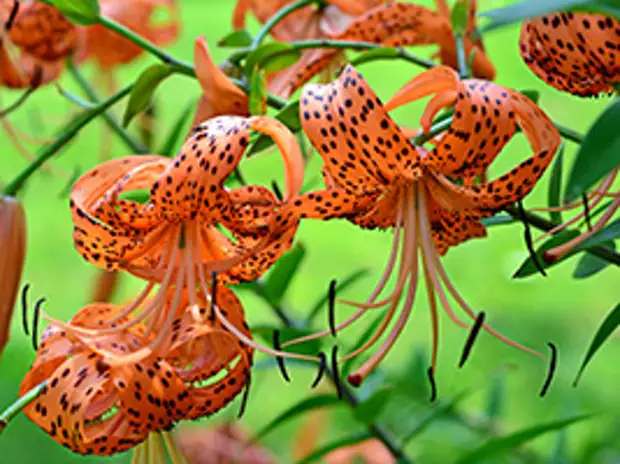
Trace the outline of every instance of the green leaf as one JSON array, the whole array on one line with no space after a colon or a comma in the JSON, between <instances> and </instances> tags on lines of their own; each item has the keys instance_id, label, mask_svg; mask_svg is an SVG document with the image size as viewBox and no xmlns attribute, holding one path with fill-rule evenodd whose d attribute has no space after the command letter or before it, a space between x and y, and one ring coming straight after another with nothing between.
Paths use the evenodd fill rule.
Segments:
<instances>
[{"instance_id":1,"label":"green leaf","mask_svg":"<svg viewBox=\"0 0 620 464\"><path fill-rule=\"evenodd\" d=\"M171 129L162 146L162 147L158 153L164 156L170 157L175 156L176 148L180 140L186 135L186 131L184 129L192 115L194 111L195 102L191 101L184 109Z\"/></svg>"},{"instance_id":2,"label":"green leaf","mask_svg":"<svg viewBox=\"0 0 620 464\"><path fill-rule=\"evenodd\" d=\"M505 390L505 376L501 373L494 376L489 394L486 411L486 416L490 422L499 419L499 418L503 409Z\"/></svg>"},{"instance_id":3,"label":"green leaf","mask_svg":"<svg viewBox=\"0 0 620 464\"><path fill-rule=\"evenodd\" d=\"M153 95L158 85L169 76L172 74L172 68L164 64L156 64L151 66L142 73L138 79L131 93L126 109L123 120L123 126L126 127L137 114L145 110L151 101Z\"/></svg>"},{"instance_id":4,"label":"green leaf","mask_svg":"<svg viewBox=\"0 0 620 464\"><path fill-rule=\"evenodd\" d=\"M575 158L566 188L565 195L565 202L569 203L579 198L590 189L601 179L620 164L620 134L618 123L620 119L620 99L615 99L595 122L585 137Z\"/></svg>"},{"instance_id":5,"label":"green leaf","mask_svg":"<svg viewBox=\"0 0 620 464\"><path fill-rule=\"evenodd\" d=\"M457 0L451 12L451 22L454 35L463 35L466 31L468 20L468 0Z\"/></svg>"},{"instance_id":6,"label":"green leaf","mask_svg":"<svg viewBox=\"0 0 620 464\"><path fill-rule=\"evenodd\" d=\"M280 42L271 42L262 45L253 51L247 56L245 64L245 71L248 76L253 75L255 68L258 67L268 74L281 70L297 62L301 55L301 51L286 43Z\"/></svg>"},{"instance_id":7,"label":"green leaf","mask_svg":"<svg viewBox=\"0 0 620 464\"><path fill-rule=\"evenodd\" d=\"M283 255L273 267L268 277L264 286L264 292L269 301L273 305L279 305L288 289L292 280L295 276L306 255L306 250L303 244L298 243L287 253Z\"/></svg>"},{"instance_id":8,"label":"green leaf","mask_svg":"<svg viewBox=\"0 0 620 464\"><path fill-rule=\"evenodd\" d=\"M264 115L267 111L267 99L268 93L267 93L265 72L257 67L256 67L250 78L249 105L250 114L255 115Z\"/></svg>"},{"instance_id":9,"label":"green leaf","mask_svg":"<svg viewBox=\"0 0 620 464\"><path fill-rule=\"evenodd\" d=\"M490 19L491 23L482 30L486 32L512 23L519 22L525 19L532 18L556 11L576 10L606 13L618 17L620 16L620 9L616 0L525 0L505 7L483 12L479 15Z\"/></svg>"},{"instance_id":10,"label":"green leaf","mask_svg":"<svg viewBox=\"0 0 620 464\"><path fill-rule=\"evenodd\" d=\"M132 201L137 203L144 204L148 203L150 199L150 190L146 189L136 190L124 192L119 195L119 199L123 200Z\"/></svg>"},{"instance_id":11,"label":"green leaf","mask_svg":"<svg viewBox=\"0 0 620 464\"><path fill-rule=\"evenodd\" d=\"M46 3L53 5L68 19L75 24L86 26L96 24L100 16L100 8L98 0L48 0Z\"/></svg>"},{"instance_id":12,"label":"green leaf","mask_svg":"<svg viewBox=\"0 0 620 464\"><path fill-rule=\"evenodd\" d=\"M540 99L540 92L536 90L530 89L524 89L519 92L528 98L535 103L538 104L538 103Z\"/></svg>"},{"instance_id":13,"label":"green leaf","mask_svg":"<svg viewBox=\"0 0 620 464\"><path fill-rule=\"evenodd\" d=\"M580 381L585 369L594 356L605 342L620 324L620 304L618 304L607 316L597 331L582 363L574 382L575 386Z\"/></svg>"},{"instance_id":14,"label":"green leaf","mask_svg":"<svg viewBox=\"0 0 620 464\"><path fill-rule=\"evenodd\" d=\"M563 161L565 146L565 142L562 143L555 160L551 172L548 193L548 207L559 207L561 203L560 198L561 194ZM551 221L559 224L563 222L561 213L558 211L549 212Z\"/></svg>"},{"instance_id":15,"label":"green leaf","mask_svg":"<svg viewBox=\"0 0 620 464\"><path fill-rule=\"evenodd\" d=\"M217 42L217 47L249 47L252 43L253 38L252 37L247 30L244 29L240 30L235 30L228 34Z\"/></svg>"},{"instance_id":16,"label":"green leaf","mask_svg":"<svg viewBox=\"0 0 620 464\"><path fill-rule=\"evenodd\" d=\"M358 404L353 410L354 415L357 420L367 425L374 424L381 413L382 413L386 405L393 395L392 388L385 387L376 391L365 400Z\"/></svg>"},{"instance_id":17,"label":"green leaf","mask_svg":"<svg viewBox=\"0 0 620 464\"><path fill-rule=\"evenodd\" d=\"M276 120L277 119L285 125L293 132L298 132L301 128L301 122L299 112L299 100L290 101L290 102L275 115ZM256 138L252 140L251 145L247 148L246 156L249 156L253 154L258 153L274 145L274 142L272 138L264 134L259 134Z\"/></svg>"},{"instance_id":18,"label":"green leaf","mask_svg":"<svg viewBox=\"0 0 620 464\"><path fill-rule=\"evenodd\" d=\"M480 464L486 459L498 456L524 444L547 433L561 430L573 424L589 419L593 415L583 415L544 424L539 424L527 429L502 437L491 439L483 445L461 457L456 464Z\"/></svg>"},{"instance_id":19,"label":"green leaf","mask_svg":"<svg viewBox=\"0 0 620 464\"><path fill-rule=\"evenodd\" d=\"M337 295L345 290L355 283L363 277L367 275L369 271L366 269L360 269L350 274L342 280L338 279L337 284L335 289ZM328 302L328 295L325 291L320 298L316 302L310 311L307 319L310 323L314 320L320 311Z\"/></svg>"},{"instance_id":20,"label":"green leaf","mask_svg":"<svg viewBox=\"0 0 620 464\"><path fill-rule=\"evenodd\" d=\"M432 424L441 419L449 417L455 410L457 405L467 397L471 393L466 391L460 393L449 401L447 402L438 402L430 407L431 409L421 420L417 420L404 435L403 443L406 444L429 428Z\"/></svg>"},{"instance_id":21,"label":"green leaf","mask_svg":"<svg viewBox=\"0 0 620 464\"><path fill-rule=\"evenodd\" d=\"M378 314L368 326L353 346L349 351L351 352L356 351L362 347L366 342L370 340L371 336L373 335L385 318L384 314ZM351 371L351 366L358 361L356 356L343 362L342 365L341 371L343 374L347 374Z\"/></svg>"},{"instance_id":22,"label":"green leaf","mask_svg":"<svg viewBox=\"0 0 620 464\"><path fill-rule=\"evenodd\" d=\"M580 251L585 250L591 247L602 245L607 242L620 238L620 219L617 219L601 230L586 239L574 248L572 252L573 254Z\"/></svg>"},{"instance_id":23,"label":"green leaf","mask_svg":"<svg viewBox=\"0 0 620 464\"><path fill-rule=\"evenodd\" d=\"M565 256L551 264L546 263L543 258L544 252L561 245L578 236L579 232L572 230L570 231L565 231L554 236L544 242L542 246L535 250L535 253L538 258L538 261L544 269L551 267L567 259L569 256ZM540 273L532 257L529 256L521 265L513 275L513 278L523 278Z\"/></svg>"},{"instance_id":24,"label":"green leaf","mask_svg":"<svg viewBox=\"0 0 620 464\"><path fill-rule=\"evenodd\" d=\"M252 441L257 442L282 425L295 418L315 409L327 408L339 405L346 405L334 395L317 395L303 400L295 405L291 407L271 421L256 434Z\"/></svg>"},{"instance_id":25,"label":"green leaf","mask_svg":"<svg viewBox=\"0 0 620 464\"><path fill-rule=\"evenodd\" d=\"M336 440L320 448L297 462L297 464L307 464L315 462L319 460L333 451L345 447L360 443L373 437L369 432L362 432L342 439Z\"/></svg>"},{"instance_id":26,"label":"green leaf","mask_svg":"<svg viewBox=\"0 0 620 464\"><path fill-rule=\"evenodd\" d=\"M573 273L573 278L580 279L591 277L604 269L611 263L595 255L585 252L579 261ZM603 243L603 245L613 250L616 250L615 242L611 241Z\"/></svg>"},{"instance_id":27,"label":"green leaf","mask_svg":"<svg viewBox=\"0 0 620 464\"><path fill-rule=\"evenodd\" d=\"M509 214L503 214L501 213L487 218L483 218L481 221L485 227L490 227L500 225L506 225L514 223L518 221Z\"/></svg>"}]
</instances>

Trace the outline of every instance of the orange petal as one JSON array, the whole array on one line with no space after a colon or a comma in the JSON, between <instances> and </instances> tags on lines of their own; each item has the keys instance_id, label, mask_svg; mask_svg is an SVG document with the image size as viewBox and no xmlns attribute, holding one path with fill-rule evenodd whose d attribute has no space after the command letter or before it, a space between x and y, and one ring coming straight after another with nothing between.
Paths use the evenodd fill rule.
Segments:
<instances>
[{"instance_id":1,"label":"orange petal","mask_svg":"<svg viewBox=\"0 0 620 464\"><path fill-rule=\"evenodd\" d=\"M458 75L453 69L445 66L437 66L421 73L404 86L389 100L385 106L386 110L390 111L410 102L426 97L426 96L443 92L456 90L460 83Z\"/></svg>"}]
</instances>

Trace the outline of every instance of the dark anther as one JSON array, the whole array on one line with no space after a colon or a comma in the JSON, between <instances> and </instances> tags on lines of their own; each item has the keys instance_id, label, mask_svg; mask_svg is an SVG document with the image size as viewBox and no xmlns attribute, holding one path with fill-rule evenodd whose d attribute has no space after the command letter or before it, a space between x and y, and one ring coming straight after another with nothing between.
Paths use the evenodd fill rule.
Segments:
<instances>
[{"instance_id":1,"label":"dark anther","mask_svg":"<svg viewBox=\"0 0 620 464\"><path fill-rule=\"evenodd\" d=\"M45 298L41 298L36 302L34 310L32 337L32 343L35 350L38 350L38 342L37 338L38 334L38 326L41 307L46 300Z\"/></svg>"},{"instance_id":2,"label":"dark anther","mask_svg":"<svg viewBox=\"0 0 620 464\"><path fill-rule=\"evenodd\" d=\"M210 307L210 313L211 319L215 317L214 311L216 306L217 286L217 272L213 271L215 272L212 272L212 289Z\"/></svg>"},{"instance_id":3,"label":"dark anther","mask_svg":"<svg viewBox=\"0 0 620 464\"><path fill-rule=\"evenodd\" d=\"M96 364L96 369L99 375L103 375L104 374L112 367L100 358L98 358Z\"/></svg>"},{"instance_id":4,"label":"dark anther","mask_svg":"<svg viewBox=\"0 0 620 464\"><path fill-rule=\"evenodd\" d=\"M335 278L330 281L328 292L328 311L329 325L332 336L336 338L337 334L335 324L335 314L336 292L336 285L337 283Z\"/></svg>"},{"instance_id":5,"label":"dark anther","mask_svg":"<svg viewBox=\"0 0 620 464\"><path fill-rule=\"evenodd\" d=\"M311 385L312 389L316 388L322 379L324 375L325 371L327 367L327 357L325 353L321 352L319 353L320 363L317 375L314 381Z\"/></svg>"},{"instance_id":6,"label":"dark anther","mask_svg":"<svg viewBox=\"0 0 620 464\"><path fill-rule=\"evenodd\" d=\"M251 384L251 375L248 374L248 376L245 388L243 394L240 407L238 414L238 419L241 419L245 413L249 397L249 393Z\"/></svg>"},{"instance_id":7,"label":"dark anther","mask_svg":"<svg viewBox=\"0 0 620 464\"><path fill-rule=\"evenodd\" d=\"M7 21L5 23L4 28L7 33L10 30L19 11L20 4L18 0L14 0L12 9Z\"/></svg>"},{"instance_id":8,"label":"dark anther","mask_svg":"<svg viewBox=\"0 0 620 464\"><path fill-rule=\"evenodd\" d=\"M334 346L332 350L331 356L331 360L333 376L333 381L337 391L338 398L342 400L343 394L343 389L340 376L339 368L337 360L337 355L338 347Z\"/></svg>"},{"instance_id":9,"label":"dark anther","mask_svg":"<svg viewBox=\"0 0 620 464\"><path fill-rule=\"evenodd\" d=\"M540 393L540 397L544 397L546 395L551 383L554 376L557 364L557 348L553 343L549 342L548 345L551 350L551 357L549 365L549 370L541 391Z\"/></svg>"},{"instance_id":10,"label":"dark anther","mask_svg":"<svg viewBox=\"0 0 620 464\"><path fill-rule=\"evenodd\" d=\"M284 358L280 356L276 356L276 360L281 373L286 382L290 382L290 378L288 373L284 362ZM274 330L273 336L273 340L274 350L281 351L280 338L280 334L279 330Z\"/></svg>"},{"instance_id":11,"label":"dark anther","mask_svg":"<svg viewBox=\"0 0 620 464\"><path fill-rule=\"evenodd\" d=\"M22 318L22 323L24 332L27 336L29 335L28 318L28 293L30 286L29 282L23 286L21 294Z\"/></svg>"},{"instance_id":12,"label":"dark anther","mask_svg":"<svg viewBox=\"0 0 620 464\"><path fill-rule=\"evenodd\" d=\"M582 198L584 209L584 213L587 226L590 231L592 230L592 226L590 214L590 209L587 196L584 192L584 194L582 194Z\"/></svg>"},{"instance_id":13,"label":"dark anther","mask_svg":"<svg viewBox=\"0 0 620 464\"><path fill-rule=\"evenodd\" d=\"M467 360L471 352L473 345L476 340L479 333L484 323L485 316L485 312L480 312L478 315L466 341L459 363L459 368L462 368Z\"/></svg>"},{"instance_id":14,"label":"dark anther","mask_svg":"<svg viewBox=\"0 0 620 464\"><path fill-rule=\"evenodd\" d=\"M534 264L540 273L541 274L546 277L547 275L542 264L539 259L538 255L536 253L534 248L531 230L530 226L527 219L524 207L522 201L518 201L518 208L520 216L525 228L524 231L524 237L527 248L531 258Z\"/></svg>"},{"instance_id":15,"label":"dark anther","mask_svg":"<svg viewBox=\"0 0 620 464\"><path fill-rule=\"evenodd\" d=\"M431 402L435 402L437 398L437 388L434 375L434 371L432 367L429 367L427 371L427 375L430 383L431 389L430 403Z\"/></svg>"},{"instance_id":16,"label":"dark anther","mask_svg":"<svg viewBox=\"0 0 620 464\"><path fill-rule=\"evenodd\" d=\"M276 181L272 181L272 189L274 194L279 201L282 201L283 198L282 193Z\"/></svg>"}]
</instances>

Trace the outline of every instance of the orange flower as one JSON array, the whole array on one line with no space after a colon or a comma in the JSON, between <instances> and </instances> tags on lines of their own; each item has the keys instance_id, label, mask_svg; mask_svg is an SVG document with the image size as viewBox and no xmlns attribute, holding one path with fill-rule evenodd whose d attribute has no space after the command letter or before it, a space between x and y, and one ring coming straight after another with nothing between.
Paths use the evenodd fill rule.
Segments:
<instances>
[{"instance_id":1,"label":"orange flower","mask_svg":"<svg viewBox=\"0 0 620 464\"><path fill-rule=\"evenodd\" d=\"M451 247L487 233L479 219L490 216L527 195L549 164L560 142L560 136L551 122L535 104L523 95L488 82L474 79L460 81L456 73L448 67L438 67L420 74L395 95L385 107L358 72L349 66L337 81L329 85L308 85L302 94L301 111L304 131L323 158L327 189L307 194L297 199L283 218L290 221L289 215L323 219L343 217L364 228L395 228L393 246L386 270L375 290L364 304L348 302L360 310L339 326L338 330L348 326L372 309L387 307L385 319L373 338L360 349L348 354L345 359L356 356L373 345L398 315L392 329L379 349L348 378L356 386L381 362L404 327L415 301L420 261L426 279L433 323L433 370L436 363L437 337L436 294L450 318L462 327L468 327L452 311L447 299L449 293L472 319L476 316L449 280L439 258ZM442 107L454 104L454 119L449 129L439 137L434 150L412 144L386 112L404 104L433 94L420 123L427 133L433 118ZM508 173L491 182L476 185L475 180L491 163L514 134L518 126L523 130L536 154ZM398 281L392 292L383 299L378 299L393 273ZM513 346L519 346L485 326L488 331ZM405 301L399 315L398 308L404 297ZM330 332L309 336L315 338ZM400 254L400 266L395 265Z\"/></svg>"},{"instance_id":2,"label":"orange flower","mask_svg":"<svg viewBox=\"0 0 620 464\"><path fill-rule=\"evenodd\" d=\"M0 21L8 27L8 31L0 42L0 83L6 87L15 88L35 87L49 82L59 76L64 66L64 59L75 51L77 44L77 34L76 29L56 8L39 2L29 1L19 3L8 0L4 0L0 5Z\"/></svg>"},{"instance_id":3,"label":"orange flower","mask_svg":"<svg viewBox=\"0 0 620 464\"><path fill-rule=\"evenodd\" d=\"M0 197L0 355L8 340L11 318L19 286L26 253L26 225L24 212L20 203L15 199L7 197Z\"/></svg>"},{"instance_id":4,"label":"orange flower","mask_svg":"<svg viewBox=\"0 0 620 464\"><path fill-rule=\"evenodd\" d=\"M219 117L198 126L174 159L157 156L131 156L106 162L81 177L74 186L71 196L71 206L74 223L74 241L77 249L86 260L107 270L125 270L149 282L137 299L126 308L126 315L137 309L158 284L158 290L138 320L147 320L150 327L157 327L161 334L172 329L177 312L187 305L181 300L182 291L187 290L188 305L194 307L201 298L211 301L208 284L214 272L218 273L220 283L227 284L256 280L291 246L299 221L275 221L283 204L300 193L303 176L303 161L294 135L279 122L269 117ZM227 189L223 185L240 161L250 140L250 130L272 137L279 149L284 161L286 187L284 199L279 200L266 188L255 186ZM227 314L214 304L214 313L226 328L245 343L272 354L277 352L253 343L247 335L237 330ZM162 347L165 339L161 335L140 352L109 362L120 363L139 360ZM131 195L144 190L149 192L146 203L131 199ZM111 320L103 329L115 330ZM175 296L168 300L171 291Z\"/></svg>"},{"instance_id":5,"label":"orange flower","mask_svg":"<svg viewBox=\"0 0 620 464\"><path fill-rule=\"evenodd\" d=\"M620 49L620 22L613 17L596 14L562 12L542 16L525 22L522 27L520 39L521 54L525 62L535 74L556 89L580 96L591 96L614 90L611 84L620 83L620 62L616 59Z\"/></svg>"},{"instance_id":6,"label":"orange flower","mask_svg":"<svg viewBox=\"0 0 620 464\"><path fill-rule=\"evenodd\" d=\"M238 463L251 464L275 464L276 460L269 452L256 444L252 444L250 438L239 425L232 423L224 423L224 424L203 429L192 430L188 429L182 430L179 436L179 447L190 464L234 464Z\"/></svg>"},{"instance_id":7,"label":"orange flower","mask_svg":"<svg viewBox=\"0 0 620 464\"><path fill-rule=\"evenodd\" d=\"M170 44L178 38L180 31L177 4L175 0L100 0L101 13L157 45L162 46ZM94 25L80 29L81 49L80 59L84 60L93 59L104 70L110 70L120 65L128 63L139 57L145 51L137 45L100 25ZM155 23L154 18L155 12L162 7L166 8L170 15L170 19L165 23Z\"/></svg>"},{"instance_id":8,"label":"orange flower","mask_svg":"<svg viewBox=\"0 0 620 464\"><path fill-rule=\"evenodd\" d=\"M158 321L148 327L130 316L126 308L104 303L92 304L81 310L68 325L56 322L46 329L33 366L23 382L20 391L22 395L46 379L47 385L38 399L25 410L26 414L56 440L79 453L107 455L126 450L145 440L150 432L168 429L180 420L199 418L219 411L245 389L249 378L253 354L252 348L240 342L214 318L204 317L210 311L205 300L199 300L195 306L190 307L185 293L171 329L162 329ZM236 330L250 337L239 301L230 290L221 287L218 291L218 304ZM148 350L149 354L120 365L114 361ZM164 339L157 352L150 350L153 340ZM179 296L173 291L167 302Z\"/></svg>"}]
</instances>

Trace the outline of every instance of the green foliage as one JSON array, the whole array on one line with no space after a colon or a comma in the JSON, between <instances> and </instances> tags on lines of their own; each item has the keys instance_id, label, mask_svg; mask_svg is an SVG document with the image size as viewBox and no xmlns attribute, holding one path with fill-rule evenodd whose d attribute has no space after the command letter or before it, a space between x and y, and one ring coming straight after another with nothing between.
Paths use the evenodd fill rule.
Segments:
<instances>
[{"instance_id":1,"label":"green foliage","mask_svg":"<svg viewBox=\"0 0 620 464\"><path fill-rule=\"evenodd\" d=\"M369 432L363 432L341 439L335 440L313 452L296 463L297 464L307 464L319 461L323 457L335 450L360 443L373 437Z\"/></svg>"},{"instance_id":2,"label":"green foliage","mask_svg":"<svg viewBox=\"0 0 620 464\"><path fill-rule=\"evenodd\" d=\"M457 0L454 4L451 13L451 21L453 33L457 35L462 35L465 33L467 26L468 18L469 0Z\"/></svg>"},{"instance_id":3,"label":"green foliage","mask_svg":"<svg viewBox=\"0 0 620 464\"><path fill-rule=\"evenodd\" d=\"M565 143L562 143L552 167L548 191L548 206L553 208L561 206L561 191L562 185L563 163L565 148ZM554 222L559 224L562 223L562 214L558 211L552 211L550 214L550 219Z\"/></svg>"},{"instance_id":4,"label":"green foliage","mask_svg":"<svg viewBox=\"0 0 620 464\"><path fill-rule=\"evenodd\" d=\"M243 29L244 30L235 30L228 34L217 42L218 47L247 47L251 45L252 41L252 37L247 30Z\"/></svg>"},{"instance_id":5,"label":"green foliage","mask_svg":"<svg viewBox=\"0 0 620 464\"><path fill-rule=\"evenodd\" d=\"M268 74L278 71L290 66L298 61L301 54L300 50L296 49L289 44L281 42L270 42L259 47L254 50L247 56L245 64L245 71L248 76L253 74L256 67L258 67Z\"/></svg>"},{"instance_id":6,"label":"green foliage","mask_svg":"<svg viewBox=\"0 0 620 464\"><path fill-rule=\"evenodd\" d=\"M100 8L98 0L47 0L45 1L59 9L67 19L79 25L86 26L95 24L98 22L100 15Z\"/></svg>"},{"instance_id":7,"label":"green foliage","mask_svg":"<svg viewBox=\"0 0 620 464\"><path fill-rule=\"evenodd\" d=\"M579 260L572 276L576 279L583 279L591 277L603 270L611 264L609 262L595 255L588 253L584 253ZM616 250L615 242L609 241L602 244L602 245L611 250Z\"/></svg>"},{"instance_id":8,"label":"green foliage","mask_svg":"<svg viewBox=\"0 0 620 464\"><path fill-rule=\"evenodd\" d=\"M265 74L264 70L255 67L250 79L249 106L250 114L255 115L264 115L267 111L267 87Z\"/></svg>"},{"instance_id":9,"label":"green foliage","mask_svg":"<svg viewBox=\"0 0 620 464\"><path fill-rule=\"evenodd\" d=\"M152 100L153 95L158 86L174 72L170 66L163 64L155 64L146 69L139 77L131 93L125 112L123 119L123 126L127 127L133 118L138 114L144 111L148 106Z\"/></svg>"},{"instance_id":10,"label":"green foliage","mask_svg":"<svg viewBox=\"0 0 620 464\"><path fill-rule=\"evenodd\" d=\"M579 370L575 382L576 385L584 373L585 369L598 351L620 324L620 304L618 304L608 315L599 328L593 339Z\"/></svg>"},{"instance_id":11,"label":"green foliage","mask_svg":"<svg viewBox=\"0 0 620 464\"><path fill-rule=\"evenodd\" d=\"M183 110L176 121L172 126L168 135L165 139L163 145L157 153L166 156L171 157L175 155L175 151L178 147L179 142L185 134L184 129L192 116L195 104L192 100Z\"/></svg>"},{"instance_id":12,"label":"green foliage","mask_svg":"<svg viewBox=\"0 0 620 464\"><path fill-rule=\"evenodd\" d=\"M302 243L298 243L275 264L269 275L264 286L264 292L269 301L276 306L280 304L299 268L303 263L306 253L306 248Z\"/></svg>"}]
</instances>

